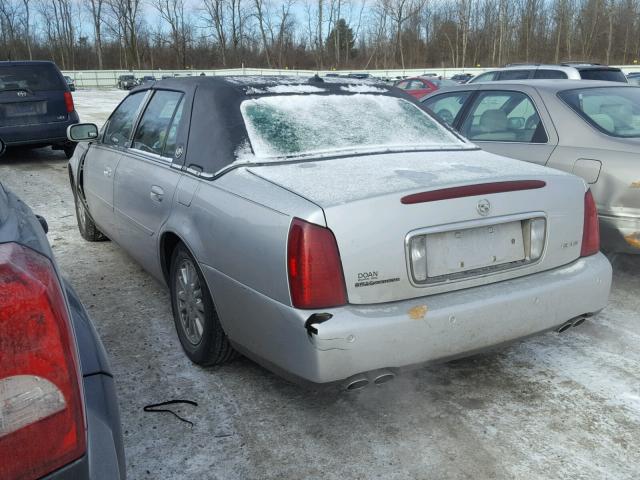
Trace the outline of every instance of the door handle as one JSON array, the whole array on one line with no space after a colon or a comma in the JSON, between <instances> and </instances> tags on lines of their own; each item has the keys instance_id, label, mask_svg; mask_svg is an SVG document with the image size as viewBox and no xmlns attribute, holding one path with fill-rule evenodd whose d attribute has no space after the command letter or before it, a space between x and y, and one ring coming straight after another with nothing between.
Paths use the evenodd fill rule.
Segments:
<instances>
[{"instance_id":1,"label":"door handle","mask_svg":"<svg viewBox=\"0 0 640 480\"><path fill-rule=\"evenodd\" d=\"M112 169L109 167L105 167L103 173L105 177L109 177L109 179L112 175Z\"/></svg>"},{"instance_id":2,"label":"door handle","mask_svg":"<svg viewBox=\"0 0 640 480\"><path fill-rule=\"evenodd\" d=\"M161 202L163 198L164 192L164 191L161 187L153 185L151 188L150 194L150 198L155 201Z\"/></svg>"}]
</instances>

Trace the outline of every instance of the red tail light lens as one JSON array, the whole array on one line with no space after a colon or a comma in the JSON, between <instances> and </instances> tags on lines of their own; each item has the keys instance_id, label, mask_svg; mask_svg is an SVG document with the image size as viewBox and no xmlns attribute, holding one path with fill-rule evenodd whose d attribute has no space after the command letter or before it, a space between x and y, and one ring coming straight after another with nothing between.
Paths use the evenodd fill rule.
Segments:
<instances>
[{"instance_id":1,"label":"red tail light lens","mask_svg":"<svg viewBox=\"0 0 640 480\"><path fill-rule=\"evenodd\" d=\"M12 243L0 244L0 460L0 478L25 480L39 478L81 457L86 450L84 414L77 357L64 297L53 266L47 258L25 247Z\"/></svg>"},{"instance_id":2,"label":"red tail light lens","mask_svg":"<svg viewBox=\"0 0 640 480\"><path fill-rule=\"evenodd\" d=\"M294 307L305 309L327 308L344 305L347 301L344 277L337 245L334 235L329 229L294 218L289 231L287 259L290 290L292 302Z\"/></svg>"},{"instance_id":3,"label":"red tail light lens","mask_svg":"<svg viewBox=\"0 0 640 480\"><path fill-rule=\"evenodd\" d=\"M594 199L590 190L588 190L585 195L584 202L584 219L583 234L581 250L581 256L583 257L592 255L598 253L600 249L600 235L597 208Z\"/></svg>"},{"instance_id":4,"label":"red tail light lens","mask_svg":"<svg viewBox=\"0 0 640 480\"><path fill-rule=\"evenodd\" d=\"M67 112L69 113L73 112L75 108L73 98L71 92L66 91L68 92L64 92L64 99Z\"/></svg>"}]
</instances>

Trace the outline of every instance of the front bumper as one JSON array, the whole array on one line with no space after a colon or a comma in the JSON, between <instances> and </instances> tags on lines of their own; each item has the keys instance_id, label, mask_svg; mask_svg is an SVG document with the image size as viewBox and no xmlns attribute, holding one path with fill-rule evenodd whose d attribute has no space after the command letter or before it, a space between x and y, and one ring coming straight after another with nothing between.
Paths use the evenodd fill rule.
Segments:
<instances>
[{"instance_id":1,"label":"front bumper","mask_svg":"<svg viewBox=\"0 0 640 480\"><path fill-rule=\"evenodd\" d=\"M611 265L603 254L599 253L553 270L474 288L397 302L371 305L352 305L315 312L291 308L243 287L238 291L228 282L216 282L222 289L216 297L223 325L233 343L243 352L273 370L315 383L325 383L343 380L364 372L412 366L461 356L557 327L575 317L600 311L607 305L612 277ZM322 323L314 324L318 334L308 332L303 326L312 313L329 313L333 317ZM238 308L242 308L242 315L257 318L250 330L242 322ZM228 313L235 321L228 323Z\"/></svg>"},{"instance_id":2,"label":"front bumper","mask_svg":"<svg viewBox=\"0 0 640 480\"><path fill-rule=\"evenodd\" d=\"M0 127L0 137L7 146L36 145L48 145L63 144L68 142L66 132L68 126L79 122L78 112L74 111L68 115L67 121L34 124L30 125L18 125L14 126Z\"/></svg>"},{"instance_id":3,"label":"front bumper","mask_svg":"<svg viewBox=\"0 0 640 480\"><path fill-rule=\"evenodd\" d=\"M601 241L603 249L613 252L637 254L640 254L640 217L604 215L599 214L600 223Z\"/></svg>"}]
</instances>

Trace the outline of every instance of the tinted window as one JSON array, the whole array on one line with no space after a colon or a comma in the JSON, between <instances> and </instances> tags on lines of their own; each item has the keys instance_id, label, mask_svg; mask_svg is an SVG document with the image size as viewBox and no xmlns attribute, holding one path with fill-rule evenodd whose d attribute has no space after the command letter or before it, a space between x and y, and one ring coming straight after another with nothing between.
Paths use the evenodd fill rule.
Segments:
<instances>
[{"instance_id":1,"label":"tinted window","mask_svg":"<svg viewBox=\"0 0 640 480\"><path fill-rule=\"evenodd\" d=\"M51 64L33 64L31 65L5 66L0 66L0 91L22 90L41 91L67 89L56 67Z\"/></svg>"},{"instance_id":2,"label":"tinted window","mask_svg":"<svg viewBox=\"0 0 640 480\"><path fill-rule=\"evenodd\" d=\"M560 98L592 125L610 136L640 138L640 88L614 87L606 88L594 88L566 91L559 93Z\"/></svg>"},{"instance_id":3,"label":"tinted window","mask_svg":"<svg viewBox=\"0 0 640 480\"><path fill-rule=\"evenodd\" d=\"M179 103L181 103L182 93L167 91L157 91L149 103L140 121L133 141L132 148L153 153L158 155L162 155L170 126Z\"/></svg>"},{"instance_id":4,"label":"tinted window","mask_svg":"<svg viewBox=\"0 0 640 480\"><path fill-rule=\"evenodd\" d=\"M491 81L495 80L496 77L498 72L488 72L471 79L468 83L477 83L482 82Z\"/></svg>"},{"instance_id":5,"label":"tinted window","mask_svg":"<svg viewBox=\"0 0 640 480\"><path fill-rule=\"evenodd\" d=\"M405 80L406 81L402 81L396 84L396 87L404 90L408 89L408 87L410 82Z\"/></svg>"},{"instance_id":6,"label":"tinted window","mask_svg":"<svg viewBox=\"0 0 640 480\"><path fill-rule=\"evenodd\" d=\"M470 96L471 92L468 91L464 92L459 92L443 94L430 98L424 102L425 106L431 110L440 120L449 125L452 125L459 113L468 97Z\"/></svg>"},{"instance_id":7,"label":"tinted window","mask_svg":"<svg viewBox=\"0 0 640 480\"><path fill-rule=\"evenodd\" d=\"M501 92L482 92L475 101L462 127L462 133L471 140L484 141L519 142L534 143L547 143L547 137L533 102L524 93L503 91Z\"/></svg>"},{"instance_id":8,"label":"tinted window","mask_svg":"<svg viewBox=\"0 0 640 480\"><path fill-rule=\"evenodd\" d=\"M531 72L531 70L517 69L519 70L510 70L502 71L499 76L499 80L513 80L528 79Z\"/></svg>"},{"instance_id":9,"label":"tinted window","mask_svg":"<svg viewBox=\"0 0 640 480\"><path fill-rule=\"evenodd\" d=\"M620 69L585 69L580 71L581 78L585 80L601 80L608 81L621 82L626 83L627 79Z\"/></svg>"},{"instance_id":10,"label":"tinted window","mask_svg":"<svg viewBox=\"0 0 640 480\"><path fill-rule=\"evenodd\" d=\"M113 113L106 125L105 132L103 138L103 143L107 145L122 146L124 147L130 139L134 122L139 108L145 96L145 92L140 92L129 96L121 103Z\"/></svg>"},{"instance_id":11,"label":"tinted window","mask_svg":"<svg viewBox=\"0 0 640 480\"><path fill-rule=\"evenodd\" d=\"M538 79L566 79L569 77L563 72L558 70L546 69L539 69L535 71L533 78Z\"/></svg>"}]
</instances>

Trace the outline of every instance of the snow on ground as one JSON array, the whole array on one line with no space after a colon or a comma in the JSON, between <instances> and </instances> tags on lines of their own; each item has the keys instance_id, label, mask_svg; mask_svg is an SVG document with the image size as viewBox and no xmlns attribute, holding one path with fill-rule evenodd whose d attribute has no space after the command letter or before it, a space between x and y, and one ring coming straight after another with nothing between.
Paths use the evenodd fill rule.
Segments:
<instances>
[{"instance_id":1,"label":"snow on ground","mask_svg":"<svg viewBox=\"0 0 640 480\"><path fill-rule=\"evenodd\" d=\"M120 102L128 93L129 91L113 89L79 89L73 93L74 103L79 114L81 122L94 123L101 127L111 113Z\"/></svg>"}]
</instances>

